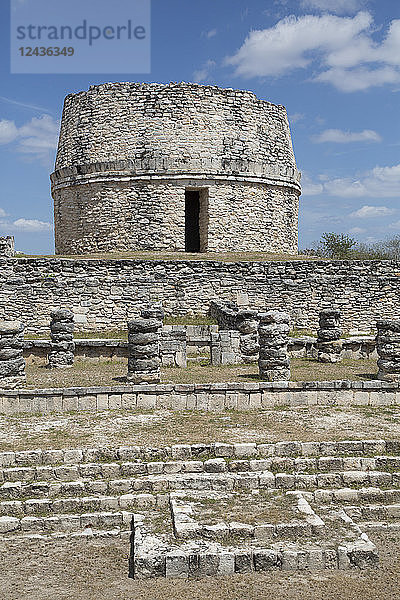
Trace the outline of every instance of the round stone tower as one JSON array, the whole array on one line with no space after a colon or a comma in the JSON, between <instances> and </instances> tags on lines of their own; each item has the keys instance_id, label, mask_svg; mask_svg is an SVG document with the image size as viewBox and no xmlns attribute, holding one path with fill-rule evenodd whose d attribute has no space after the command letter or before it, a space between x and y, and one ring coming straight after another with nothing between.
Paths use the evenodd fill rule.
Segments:
<instances>
[{"instance_id":1,"label":"round stone tower","mask_svg":"<svg viewBox=\"0 0 400 600\"><path fill-rule=\"evenodd\" d=\"M301 192L285 107L258 99L252 92L184 83L172 84L109 83L90 87L89 91L68 95L65 100L55 170L51 177L55 214L55 244L57 253L70 254L155 250L202 252L250 251L297 252L298 199Z\"/></svg>"}]
</instances>

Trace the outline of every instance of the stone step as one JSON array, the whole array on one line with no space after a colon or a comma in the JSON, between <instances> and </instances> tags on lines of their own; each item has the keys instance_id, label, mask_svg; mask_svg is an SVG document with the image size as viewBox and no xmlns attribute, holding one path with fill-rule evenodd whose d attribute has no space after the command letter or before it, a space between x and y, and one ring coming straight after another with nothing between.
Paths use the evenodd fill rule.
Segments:
<instances>
[{"instance_id":1,"label":"stone step","mask_svg":"<svg viewBox=\"0 0 400 600\"><path fill-rule=\"evenodd\" d=\"M4 535L7 534L44 534L48 535L57 532L63 533L75 531L82 531L86 529L98 529L111 528L121 530L129 529L132 518L132 513L120 511L116 512L99 511L80 514L55 514L51 516L26 516L22 517L10 516L0 516L0 534Z\"/></svg>"},{"instance_id":2,"label":"stone step","mask_svg":"<svg viewBox=\"0 0 400 600\"><path fill-rule=\"evenodd\" d=\"M128 511L133 509L142 510L168 505L168 497L164 495L142 494L125 494L117 496L101 496L69 497L53 499L41 498L32 498L25 500L13 500L0 502L0 515L5 517L9 516L21 518L25 516L52 516L58 513L69 513L74 514L103 511Z\"/></svg>"},{"instance_id":3,"label":"stone step","mask_svg":"<svg viewBox=\"0 0 400 600\"><path fill-rule=\"evenodd\" d=\"M290 458L278 457L259 459L237 459L214 458L203 460L171 461L132 461L107 463L103 462L29 466L17 466L0 469L0 482L8 482L21 481L27 482L44 481L67 481L81 479L98 479L125 478L131 476L142 476L158 474L167 474L213 472L256 472L263 471L304 473L313 474L343 471L357 472L362 471L378 471L382 472L400 470L400 457L381 455L374 457L359 457L355 456L343 457L328 456L317 458Z\"/></svg>"},{"instance_id":4,"label":"stone step","mask_svg":"<svg viewBox=\"0 0 400 600\"><path fill-rule=\"evenodd\" d=\"M381 499L385 496L395 498L400 495L400 472L354 471L310 474L298 473L274 473L267 471L232 473L192 473L161 475L153 475L134 478L127 477L118 479L82 479L60 482L37 481L30 483L23 481L5 482L0 487L0 514L4 514L2 507L6 501L19 502L37 500L43 502L61 500L66 497L78 498L82 497L103 498L123 496L127 494L144 495L148 494L161 496L171 491L182 490L200 490L235 491L256 489L297 490L305 490L315 497L315 501L324 502L334 501L338 496L342 500L350 501L359 497L361 501ZM380 487L392 487L392 490L381 491Z\"/></svg>"},{"instance_id":5,"label":"stone step","mask_svg":"<svg viewBox=\"0 0 400 600\"><path fill-rule=\"evenodd\" d=\"M80 448L57 450L46 450L42 449L14 452L0 452L0 467L51 465L107 462L141 460L146 462L157 460L183 460L198 459L204 456L208 458L227 458L232 459L282 457L294 458L299 457L346 456L363 456L368 457L376 455L400 455L400 441L392 440L348 440L344 441L310 442L291 441L272 443L227 443L215 442L207 444L180 444L157 448L142 447L138 446L113 447Z\"/></svg>"}]
</instances>

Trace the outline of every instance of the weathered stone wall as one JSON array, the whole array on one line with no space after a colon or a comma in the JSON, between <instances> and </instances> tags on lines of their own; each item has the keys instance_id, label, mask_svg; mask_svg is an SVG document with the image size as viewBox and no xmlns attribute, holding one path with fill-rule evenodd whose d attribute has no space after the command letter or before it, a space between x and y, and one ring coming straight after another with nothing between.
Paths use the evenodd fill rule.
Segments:
<instances>
[{"instance_id":1,"label":"weathered stone wall","mask_svg":"<svg viewBox=\"0 0 400 600\"><path fill-rule=\"evenodd\" d=\"M15 256L15 243L14 236L7 236L5 237L0 237L0 256L11 257Z\"/></svg>"},{"instance_id":2,"label":"weathered stone wall","mask_svg":"<svg viewBox=\"0 0 400 600\"><path fill-rule=\"evenodd\" d=\"M214 252L254 250L297 253L298 192L290 188L250 182L233 182L192 179L184 181L170 181L164 179L157 181L108 182L106 186L101 182L79 185L53 191L55 216L55 243L58 254L80 254L92 252L155 250L185 251L185 190L188 186L208 189L208 218L200 237L205 241L202 250Z\"/></svg>"},{"instance_id":3,"label":"weathered stone wall","mask_svg":"<svg viewBox=\"0 0 400 600\"><path fill-rule=\"evenodd\" d=\"M212 261L191 261L80 260L20 258L4 259L0 261L0 319L15 319L23 321L28 332L47 331L51 310L66 307L74 311L77 331L125 328L127 319L135 317L148 302L162 301L166 315L207 314L211 300L235 301L239 292L247 292L250 306L255 309L283 309L291 315L291 325L317 330L319 311L325 308L341 309L343 333L357 330L368 332L375 327L377 319L398 319L400 307L400 263L391 261L310 261L229 263Z\"/></svg>"},{"instance_id":4,"label":"weathered stone wall","mask_svg":"<svg viewBox=\"0 0 400 600\"><path fill-rule=\"evenodd\" d=\"M55 211L56 253L76 253L146 249L184 251L185 205L185 189L199 189L208 197L206 212L200 214L201 251L249 250L297 252L297 219L300 176L296 167L285 108L259 99L251 92L185 83L165 85L159 84L114 83L91 87L88 91L69 95L65 101L55 171L51 177Z\"/></svg>"},{"instance_id":5,"label":"weathered stone wall","mask_svg":"<svg viewBox=\"0 0 400 600\"><path fill-rule=\"evenodd\" d=\"M190 384L164 384L100 387L15 390L4 390L0 388L0 414L35 413L44 413L82 410L91 411L113 409L142 409L149 410L158 409L215 411L232 410L250 410L285 406L307 406L400 406L400 389L398 383L378 381L341 381L312 382L312 389L309 382L245 382Z\"/></svg>"}]
</instances>

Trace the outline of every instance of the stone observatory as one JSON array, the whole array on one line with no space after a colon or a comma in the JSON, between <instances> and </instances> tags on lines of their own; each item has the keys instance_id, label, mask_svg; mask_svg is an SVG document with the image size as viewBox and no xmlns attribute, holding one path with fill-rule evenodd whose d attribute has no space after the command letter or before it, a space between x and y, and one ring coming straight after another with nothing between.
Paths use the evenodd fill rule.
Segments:
<instances>
[{"instance_id":1,"label":"stone observatory","mask_svg":"<svg viewBox=\"0 0 400 600\"><path fill-rule=\"evenodd\" d=\"M155 84L141 83L108 83L90 87L88 91L69 95L65 98L55 169L51 176L55 218L55 247L58 254L146 251L206 252L255 251L297 253L298 201L300 193L300 174L296 168L286 108L260 99L252 92L186 83Z\"/></svg>"}]
</instances>

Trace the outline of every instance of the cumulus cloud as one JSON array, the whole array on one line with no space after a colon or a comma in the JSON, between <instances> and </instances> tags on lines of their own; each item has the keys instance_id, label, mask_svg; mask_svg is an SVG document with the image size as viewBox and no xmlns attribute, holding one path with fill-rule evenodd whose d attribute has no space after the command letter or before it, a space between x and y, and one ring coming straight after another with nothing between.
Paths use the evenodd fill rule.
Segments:
<instances>
[{"instance_id":1,"label":"cumulus cloud","mask_svg":"<svg viewBox=\"0 0 400 600\"><path fill-rule=\"evenodd\" d=\"M356 211L352 212L349 216L355 218L372 218L389 216L395 212L394 209L391 209L385 206L373 206L365 205Z\"/></svg>"},{"instance_id":2,"label":"cumulus cloud","mask_svg":"<svg viewBox=\"0 0 400 600\"><path fill-rule=\"evenodd\" d=\"M375 130L365 130L358 132L343 131L338 129L328 129L311 138L315 143L323 143L327 142L336 143L368 142L378 142L383 141L381 137Z\"/></svg>"},{"instance_id":3,"label":"cumulus cloud","mask_svg":"<svg viewBox=\"0 0 400 600\"><path fill-rule=\"evenodd\" d=\"M16 139L18 134L18 130L14 122L15 121L4 120L0 120L0 144L6 144L11 142Z\"/></svg>"},{"instance_id":4,"label":"cumulus cloud","mask_svg":"<svg viewBox=\"0 0 400 600\"><path fill-rule=\"evenodd\" d=\"M332 179L324 177L320 177L320 182L315 182L309 179L304 188L304 194L315 195L324 193L324 194L346 198L353 198L372 197L379 198L400 197L400 163L396 165L383 167L378 166L373 169L368 171L358 178L338 178ZM310 194L310 189L315 191Z\"/></svg>"},{"instance_id":5,"label":"cumulus cloud","mask_svg":"<svg viewBox=\"0 0 400 600\"><path fill-rule=\"evenodd\" d=\"M332 12L338 14L350 14L354 13L362 7L364 3L362 0L302 0L301 5L302 8L309 8L324 11Z\"/></svg>"},{"instance_id":6,"label":"cumulus cloud","mask_svg":"<svg viewBox=\"0 0 400 600\"><path fill-rule=\"evenodd\" d=\"M59 126L59 122L55 120L50 116L45 114L39 117L35 117L18 128L14 121L0 120L0 144L16 143L15 150L32 160L38 160L47 167L52 162L57 144Z\"/></svg>"},{"instance_id":7,"label":"cumulus cloud","mask_svg":"<svg viewBox=\"0 0 400 600\"><path fill-rule=\"evenodd\" d=\"M282 19L273 27L262 30L254 30L249 33L243 44L235 54L225 59L225 64L234 67L236 76L247 78L256 77L280 77L294 70L314 67L313 81L328 83L345 92L353 92L387 84L396 84L400 82L400 20L392 20L385 37L378 44L372 36L375 31L372 15L368 12L362 11L352 17L342 17L330 14L317 15L291 16Z\"/></svg>"},{"instance_id":8,"label":"cumulus cloud","mask_svg":"<svg viewBox=\"0 0 400 600\"><path fill-rule=\"evenodd\" d=\"M47 231L52 229L52 225L50 223L41 221L40 220L32 219L19 218L12 223L13 227L18 230L28 232L38 232Z\"/></svg>"}]
</instances>

